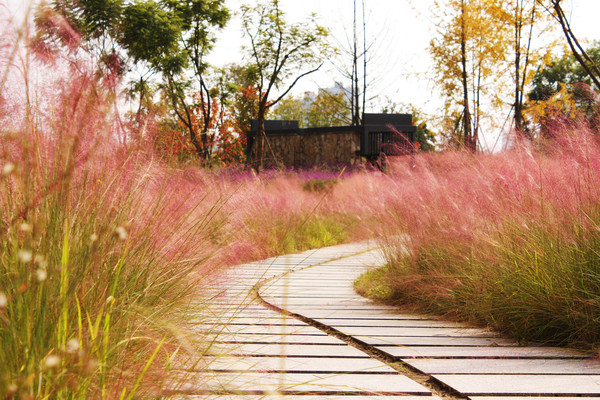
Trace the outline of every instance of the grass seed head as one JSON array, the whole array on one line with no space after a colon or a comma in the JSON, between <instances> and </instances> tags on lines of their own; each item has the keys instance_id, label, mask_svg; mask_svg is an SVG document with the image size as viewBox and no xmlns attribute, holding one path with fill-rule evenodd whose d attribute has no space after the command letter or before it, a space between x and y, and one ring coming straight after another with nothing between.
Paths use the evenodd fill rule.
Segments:
<instances>
[{"instance_id":1,"label":"grass seed head","mask_svg":"<svg viewBox=\"0 0 600 400\"><path fill-rule=\"evenodd\" d=\"M61 360L59 356L52 354L48 356L47 356L44 362L44 366L48 369L52 369L57 368L60 364Z\"/></svg>"},{"instance_id":2,"label":"grass seed head","mask_svg":"<svg viewBox=\"0 0 600 400\"><path fill-rule=\"evenodd\" d=\"M23 222L20 226L20 230L23 232L32 232L33 229L32 225L25 222Z\"/></svg>"},{"instance_id":3,"label":"grass seed head","mask_svg":"<svg viewBox=\"0 0 600 400\"><path fill-rule=\"evenodd\" d=\"M5 163L2 169L2 175L7 176L11 175L15 170L16 168L14 164L10 162L6 162L8 163Z\"/></svg>"},{"instance_id":4,"label":"grass seed head","mask_svg":"<svg viewBox=\"0 0 600 400\"><path fill-rule=\"evenodd\" d=\"M79 342L76 338L72 338L68 340L66 344L66 352L70 354L74 354L75 353L79 350L80 346Z\"/></svg>"},{"instance_id":5,"label":"grass seed head","mask_svg":"<svg viewBox=\"0 0 600 400\"><path fill-rule=\"evenodd\" d=\"M38 254L34 256L34 261L40 268L41 269L46 269L47 267L47 262L44 256L39 254Z\"/></svg>"},{"instance_id":6,"label":"grass seed head","mask_svg":"<svg viewBox=\"0 0 600 400\"><path fill-rule=\"evenodd\" d=\"M121 226L118 226L115 230L115 234L117 235L119 239L124 241L125 240L127 239L127 232L125 228Z\"/></svg>"},{"instance_id":7,"label":"grass seed head","mask_svg":"<svg viewBox=\"0 0 600 400\"><path fill-rule=\"evenodd\" d=\"M7 394L9 395L13 395L17 392L18 388L18 386L14 383L10 383L7 388Z\"/></svg>"},{"instance_id":8,"label":"grass seed head","mask_svg":"<svg viewBox=\"0 0 600 400\"><path fill-rule=\"evenodd\" d=\"M33 257L31 250L26 249L22 249L18 251L17 255L19 260L23 263L28 263L32 261Z\"/></svg>"},{"instance_id":9,"label":"grass seed head","mask_svg":"<svg viewBox=\"0 0 600 400\"><path fill-rule=\"evenodd\" d=\"M46 280L47 278L47 272L45 269L41 268L40 268L35 271L35 275L38 282L42 282Z\"/></svg>"}]
</instances>

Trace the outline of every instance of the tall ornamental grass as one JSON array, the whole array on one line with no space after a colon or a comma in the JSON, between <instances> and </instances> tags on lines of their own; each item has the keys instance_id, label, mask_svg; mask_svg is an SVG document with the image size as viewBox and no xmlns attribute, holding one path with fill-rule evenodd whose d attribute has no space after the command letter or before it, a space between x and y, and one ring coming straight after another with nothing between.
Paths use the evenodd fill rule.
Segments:
<instances>
[{"instance_id":1,"label":"tall ornamental grass","mask_svg":"<svg viewBox=\"0 0 600 400\"><path fill-rule=\"evenodd\" d=\"M489 155L454 152L420 156L395 164L395 190L386 194L385 230L382 234L389 264L362 276L356 284L360 293L381 301L408 306L485 325L507 333L523 341L532 341L597 349L600 344L600 144L598 136L584 128L572 129L564 127L553 139L536 148L529 144L522 144L501 154Z\"/></svg>"},{"instance_id":2,"label":"tall ornamental grass","mask_svg":"<svg viewBox=\"0 0 600 400\"><path fill-rule=\"evenodd\" d=\"M155 396L161 389L174 353L183 352L181 322L196 278L203 273L203 263L212 250L197 246L196 240L209 236L215 222L213 216L219 200L214 199L200 206L181 201L193 193L171 191L168 173L154 164L146 155L116 145L111 91L107 90L95 74L82 71L80 64L65 78L44 78L46 89L37 91L28 86L33 82L25 75L25 93L4 90L0 149L0 398L83 398L127 399L136 396ZM190 218L198 213L203 218Z\"/></svg>"},{"instance_id":3,"label":"tall ornamental grass","mask_svg":"<svg viewBox=\"0 0 600 400\"><path fill-rule=\"evenodd\" d=\"M204 308L212 300L203 287L217 281L211 274L222 274L225 267L278 254L366 238L370 232L360 223L362 214L350 207L359 197L343 188L346 175L327 176L322 186L311 173L274 173L259 177L246 173L237 175L224 171L207 171L191 166L178 166L152 155L145 130L128 130L120 111L119 79L101 74L88 58L73 47L65 51L37 48L28 39L26 26L19 32L6 23L0 39L0 302L0 397L31 399L57 398L98 399L157 398L164 389L175 390L180 382L171 379L182 365L202 365L202 356L211 342L204 343L200 335L187 333L188 320L201 321ZM69 43L77 41L76 34L60 21L55 21Z\"/></svg>"}]
</instances>

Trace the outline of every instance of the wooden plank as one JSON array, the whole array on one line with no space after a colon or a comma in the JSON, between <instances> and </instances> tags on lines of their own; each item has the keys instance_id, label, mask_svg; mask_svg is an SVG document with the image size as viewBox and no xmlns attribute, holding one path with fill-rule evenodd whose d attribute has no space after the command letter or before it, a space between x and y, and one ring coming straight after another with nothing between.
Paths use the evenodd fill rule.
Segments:
<instances>
[{"instance_id":1,"label":"wooden plank","mask_svg":"<svg viewBox=\"0 0 600 400\"><path fill-rule=\"evenodd\" d=\"M348 335L354 336L356 335L376 337L383 336L391 337L414 336L439 336L462 337L498 337L498 334L488 331L472 328L445 328L447 327L434 328L430 327L426 328L421 327L413 328L376 327L340 327L339 330Z\"/></svg>"},{"instance_id":2,"label":"wooden plank","mask_svg":"<svg viewBox=\"0 0 600 400\"><path fill-rule=\"evenodd\" d=\"M237 324L258 325L308 325L294 318L276 314L257 316L253 313L246 313L241 315L237 315L216 317L209 317L198 319L199 323L204 324L229 324L233 323Z\"/></svg>"},{"instance_id":3,"label":"wooden plank","mask_svg":"<svg viewBox=\"0 0 600 400\"><path fill-rule=\"evenodd\" d=\"M295 344L338 344L342 343L339 339L325 334L319 335L259 335L252 335L235 334L231 335L220 335L215 339L219 342L244 343L272 343Z\"/></svg>"},{"instance_id":4,"label":"wooden plank","mask_svg":"<svg viewBox=\"0 0 600 400\"><path fill-rule=\"evenodd\" d=\"M398 317L397 309L391 307L379 305L374 305L367 302L360 302L362 303L340 305L340 304L331 305L321 304L314 305L314 304L303 307L300 305L296 305L289 311L294 311L298 312L303 311L330 311L340 313L348 313L356 311L365 315L378 316L383 316L388 315Z\"/></svg>"},{"instance_id":5,"label":"wooden plank","mask_svg":"<svg viewBox=\"0 0 600 400\"><path fill-rule=\"evenodd\" d=\"M432 319L386 319L382 320L372 319L340 318L318 318L317 320L320 322L330 326L342 329L345 327L356 327L360 326L365 327L373 327L377 328L386 327L404 327L417 327L440 328L465 328L466 326L453 322L430 320Z\"/></svg>"},{"instance_id":6,"label":"wooden plank","mask_svg":"<svg viewBox=\"0 0 600 400\"><path fill-rule=\"evenodd\" d=\"M239 390L247 392L258 391L271 392L275 391L294 392L302 392L316 394L322 391L328 394L345 393L372 393L422 395L431 395L430 391L421 385L402 375L374 374L316 374L280 373L250 373L223 373L207 374L201 373L195 374L196 383L191 382L191 392L194 388L199 391L216 390L234 391Z\"/></svg>"},{"instance_id":7,"label":"wooden plank","mask_svg":"<svg viewBox=\"0 0 600 400\"><path fill-rule=\"evenodd\" d=\"M369 301L365 299L360 298L338 299L314 298L315 299L307 298L306 299L300 298L292 298L294 299L289 299L285 302L287 305L298 306L298 305L305 306L310 306L314 305L323 306L343 307L354 306L362 306L368 309L370 308ZM274 304L280 305L284 303L281 298L270 298Z\"/></svg>"},{"instance_id":8,"label":"wooden plank","mask_svg":"<svg viewBox=\"0 0 600 400\"><path fill-rule=\"evenodd\" d=\"M238 315L222 316L209 316L202 318L198 318L198 323L209 324L213 323L216 324L226 324L230 323L241 324L246 324L250 325L259 324L275 325L279 324L296 325L300 324L307 325L307 324L295 318L272 312L269 314L261 315L257 315L253 312L248 312L246 313L242 313Z\"/></svg>"},{"instance_id":9,"label":"wooden plank","mask_svg":"<svg viewBox=\"0 0 600 400\"><path fill-rule=\"evenodd\" d=\"M512 359L405 359L406 362L427 374L529 374L533 375L556 374L568 375L572 374L579 375L585 375L589 374L600 375L600 360L596 359L576 360L562 360L550 359L534 360Z\"/></svg>"},{"instance_id":10,"label":"wooden plank","mask_svg":"<svg viewBox=\"0 0 600 400\"><path fill-rule=\"evenodd\" d=\"M544 347L510 347L506 346L500 347L446 347L438 346L434 347L426 346L416 346L382 347L376 346L380 349L393 356L401 358L429 357L432 358L554 358L577 359L585 359L589 357L587 354L558 348Z\"/></svg>"},{"instance_id":11,"label":"wooden plank","mask_svg":"<svg viewBox=\"0 0 600 400\"><path fill-rule=\"evenodd\" d=\"M313 373L387 373L398 374L394 369L374 359L368 358L321 358L299 357L238 357L224 356L222 357L206 357L202 359L203 365L201 369L220 370L247 371L279 371Z\"/></svg>"},{"instance_id":12,"label":"wooden plank","mask_svg":"<svg viewBox=\"0 0 600 400\"><path fill-rule=\"evenodd\" d=\"M295 293L314 293L325 294L329 291L336 293L341 293L357 295L352 286L350 286L344 282L337 281L337 284L323 283L320 285L316 285L315 279L307 280L306 282L302 281L296 281L295 279L289 282L284 282L284 284L264 286L260 288L260 292L271 296L274 293L280 293L284 294L288 291ZM295 278L295 274L290 274L290 278Z\"/></svg>"},{"instance_id":13,"label":"wooden plank","mask_svg":"<svg viewBox=\"0 0 600 400\"><path fill-rule=\"evenodd\" d=\"M350 298L355 298L356 294L344 289L333 289L327 292L310 289L304 289L287 288L283 289L273 290L266 292L260 292L261 296L270 298L291 297L296 297L303 296L317 298L327 298L325 297L341 298L345 299Z\"/></svg>"},{"instance_id":14,"label":"wooden plank","mask_svg":"<svg viewBox=\"0 0 600 400\"><path fill-rule=\"evenodd\" d=\"M285 303L294 304L299 303L299 300L314 302L319 300L323 300L328 303L337 302L347 302L351 300L355 300L356 296L352 295L341 295L333 293L329 294L310 295L306 294L302 294L288 293L289 294L275 295L264 296L262 297L270 303L285 304Z\"/></svg>"},{"instance_id":15,"label":"wooden plank","mask_svg":"<svg viewBox=\"0 0 600 400\"><path fill-rule=\"evenodd\" d=\"M359 319L363 318L379 320L390 319L405 319L409 320L422 319L429 320L429 317L412 314L399 313L393 309L389 309L365 308L354 309L336 308L331 309L315 307L308 307L304 308L300 307L294 307L293 311L314 319L333 318L340 318L344 319L351 318Z\"/></svg>"},{"instance_id":16,"label":"wooden plank","mask_svg":"<svg viewBox=\"0 0 600 400\"><path fill-rule=\"evenodd\" d=\"M600 375L594 375L472 375L433 375L438 379L463 394L470 396L505 395L570 395L574 396L581 395L600 395Z\"/></svg>"},{"instance_id":17,"label":"wooden plank","mask_svg":"<svg viewBox=\"0 0 600 400\"><path fill-rule=\"evenodd\" d=\"M210 350L210 355L220 355L224 354L235 355L266 356L308 357L348 357L352 358L361 357L368 357L366 354L355 348L344 344L340 345L320 344L315 345L311 344L293 344L287 345L279 343L269 344L244 343L240 344L215 344Z\"/></svg>"},{"instance_id":18,"label":"wooden plank","mask_svg":"<svg viewBox=\"0 0 600 400\"><path fill-rule=\"evenodd\" d=\"M287 335L298 334L322 334L322 332L316 328L309 326L275 325L264 325L260 326L250 325L227 325L223 326L215 326L202 329L199 326L197 331L217 334L220 333L231 333L254 334L283 334Z\"/></svg>"},{"instance_id":19,"label":"wooden plank","mask_svg":"<svg viewBox=\"0 0 600 400\"><path fill-rule=\"evenodd\" d=\"M369 337L356 335L355 338L371 345L377 346L382 350L387 352L388 347L405 346L436 346L459 347L477 347L518 346L518 343L509 339L490 337L492 338L482 337L450 337L446 336L430 337L425 336L413 337Z\"/></svg>"}]
</instances>

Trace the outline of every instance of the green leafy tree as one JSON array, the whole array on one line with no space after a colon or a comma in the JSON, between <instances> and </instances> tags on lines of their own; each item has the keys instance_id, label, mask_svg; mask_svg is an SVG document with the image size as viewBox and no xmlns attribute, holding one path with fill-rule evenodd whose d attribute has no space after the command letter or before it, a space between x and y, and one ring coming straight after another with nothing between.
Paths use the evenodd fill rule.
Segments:
<instances>
[{"instance_id":1,"label":"green leafy tree","mask_svg":"<svg viewBox=\"0 0 600 400\"><path fill-rule=\"evenodd\" d=\"M578 87L581 88L581 83L591 87L593 83L590 76L572 54L567 54L557 57L553 57L536 71L535 75L532 81L532 88L529 94L529 99L535 101L546 100L556 94L561 90L561 84L566 85L577 94ZM600 64L600 42L595 42L586 52L594 62ZM582 92L576 97L582 97Z\"/></svg>"},{"instance_id":2,"label":"green leafy tree","mask_svg":"<svg viewBox=\"0 0 600 400\"><path fill-rule=\"evenodd\" d=\"M306 97L288 96L280 101L271 111L271 114L273 118L281 120L293 120L298 121L301 128L307 127L307 123L306 119L307 115L307 105L305 101Z\"/></svg>"},{"instance_id":3,"label":"green leafy tree","mask_svg":"<svg viewBox=\"0 0 600 400\"><path fill-rule=\"evenodd\" d=\"M600 64L589 55L576 38L573 32L568 18L565 14L562 4L563 4L562 0L548 0L548 4L547 9L559 24L563 32L568 45L574 58L579 64L582 69L587 75L593 86L598 90L600 90ZM539 0L542 4L546 4L546 2Z\"/></svg>"},{"instance_id":4,"label":"green leafy tree","mask_svg":"<svg viewBox=\"0 0 600 400\"><path fill-rule=\"evenodd\" d=\"M585 119L593 126L599 126L599 111L597 94L593 90L593 80L571 52L562 56L553 57L537 70L532 81L532 88L528 94L529 100L528 114L538 123L543 136L551 135L553 122L563 118L574 119ZM596 42L585 51L592 61L600 65L600 42Z\"/></svg>"},{"instance_id":5,"label":"green leafy tree","mask_svg":"<svg viewBox=\"0 0 600 400\"><path fill-rule=\"evenodd\" d=\"M351 120L350 109L345 93L332 93L325 89L320 89L315 98L309 105L307 116L307 126L312 127L342 126L350 124Z\"/></svg>"},{"instance_id":6,"label":"green leafy tree","mask_svg":"<svg viewBox=\"0 0 600 400\"><path fill-rule=\"evenodd\" d=\"M410 113L412 116L412 124L416 126L415 137L415 145L418 150L427 152L436 151L437 138L439 135L428 128L426 119L421 111L411 104L408 105L395 102L388 98L387 99L387 103L382 108L381 112L385 114L400 113Z\"/></svg>"},{"instance_id":7,"label":"green leafy tree","mask_svg":"<svg viewBox=\"0 0 600 400\"><path fill-rule=\"evenodd\" d=\"M214 29L223 28L229 17L229 12L224 6L224 0L137 0L132 2L119 0L53 0L52 9L67 19L72 26L80 32L83 48L98 58L100 68L108 72L107 76L119 75L136 67L141 68L140 78L131 85L131 94L137 90L141 108L152 90L148 80L152 75L162 78L163 87L168 95L175 115L187 128L190 141L202 159L206 161L210 154L207 132L208 127L194 128L192 109L201 107L205 122L210 120L212 111L210 90L204 78L208 68L204 58L214 44ZM51 27L53 15L42 9L36 20L38 28L38 41L46 43L56 42L57 31ZM192 98L191 93L200 93L198 102Z\"/></svg>"},{"instance_id":8,"label":"green leafy tree","mask_svg":"<svg viewBox=\"0 0 600 400\"><path fill-rule=\"evenodd\" d=\"M272 114L275 118L285 120L295 120L299 121L299 126L304 128L319 127L325 127L349 125L351 123L350 106L345 93L332 93L326 89L320 89L316 95L307 91L302 98L293 96L284 99L272 110Z\"/></svg>"},{"instance_id":9,"label":"green leafy tree","mask_svg":"<svg viewBox=\"0 0 600 400\"><path fill-rule=\"evenodd\" d=\"M235 131L244 137L240 140L247 144L247 135L251 129L251 120L256 117L258 110L258 104L259 98L256 90L257 84L257 78L256 69L251 65L233 64L218 70L219 78L216 80L219 82L220 94L231 106L232 111L234 115Z\"/></svg>"},{"instance_id":10,"label":"green leafy tree","mask_svg":"<svg viewBox=\"0 0 600 400\"><path fill-rule=\"evenodd\" d=\"M327 47L324 40L328 33L325 28L317 24L314 15L306 22L292 24L285 21L284 13L280 9L278 0L263 1L254 7L242 6L242 21L243 29L251 44L246 49L250 63L256 72L256 90L258 101L258 108L257 112L258 128L255 146L255 168L258 173L262 169L264 154L264 145L266 138L264 127L265 117L269 109L281 101L290 91L300 79L318 70L327 54Z\"/></svg>"},{"instance_id":11,"label":"green leafy tree","mask_svg":"<svg viewBox=\"0 0 600 400\"><path fill-rule=\"evenodd\" d=\"M418 110L415 107L411 106L411 110L413 118L413 123L416 127L415 138L416 145L418 150L428 152L436 151L438 149L436 147L438 134L435 132L430 130L427 125L427 121L423 118L423 114Z\"/></svg>"},{"instance_id":12,"label":"green leafy tree","mask_svg":"<svg viewBox=\"0 0 600 400\"><path fill-rule=\"evenodd\" d=\"M210 129L212 122L215 117L214 112L213 99L217 97L216 90L207 81L208 66L205 59L207 54L212 50L215 40L213 29L224 27L229 18L229 13L222 0L166 0L165 5L176 17L180 22L182 31L179 41L179 45L186 58L186 63L193 72L189 78L176 64L174 69L168 56L164 58L164 64L158 64L157 68L165 77L166 83L165 88L170 99L177 118L186 126L191 141L202 161L209 164L212 154L212 145ZM200 110L202 123L195 129L193 109ZM189 96L190 89L198 95L194 97Z\"/></svg>"}]
</instances>

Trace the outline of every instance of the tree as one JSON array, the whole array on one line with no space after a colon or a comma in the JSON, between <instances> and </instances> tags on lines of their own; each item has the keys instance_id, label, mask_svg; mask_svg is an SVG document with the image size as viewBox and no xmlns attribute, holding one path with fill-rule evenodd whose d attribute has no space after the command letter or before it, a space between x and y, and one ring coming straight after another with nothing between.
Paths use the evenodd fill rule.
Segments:
<instances>
[{"instance_id":1,"label":"tree","mask_svg":"<svg viewBox=\"0 0 600 400\"><path fill-rule=\"evenodd\" d=\"M364 112L366 107L367 73L367 64L366 28L365 5L364 0L361 1L362 9L363 46L361 54L359 53L357 23L357 7L356 0L353 1L353 31L352 54L352 67L350 79L351 81L351 115L352 125L357 126L361 124L362 117L361 110ZM361 67L360 62L362 57L362 83L359 79L361 75L359 71ZM362 91L361 88L361 82L362 84Z\"/></svg>"},{"instance_id":2,"label":"tree","mask_svg":"<svg viewBox=\"0 0 600 400\"><path fill-rule=\"evenodd\" d=\"M389 59L390 52L381 52L381 43L390 43L385 39L386 27L380 28L376 34L368 35L367 30L368 23L367 21L366 0L353 0L353 16L351 33L347 32L345 40L334 39L335 46L339 49L336 53L339 57L332 63L344 80L344 84L339 87L344 90L350 116L350 125L359 126L362 121L362 116L366 109L367 101L378 98L378 93L373 93L373 89L381 82L386 74L381 68L394 62Z\"/></svg>"},{"instance_id":3,"label":"tree","mask_svg":"<svg viewBox=\"0 0 600 400\"><path fill-rule=\"evenodd\" d=\"M211 118L208 122L203 120L204 116L202 109L206 106L190 107L192 129L199 130L201 126L207 128L207 143L210 153L210 166L217 164L224 165L243 162L244 158L245 135L236 130L237 122L232 104L226 96L216 93L211 100ZM197 158L196 150L187 137L188 128L182 121L169 118L163 118L159 121L157 129L152 130L154 134L152 138L152 143L156 152L167 159L179 162L188 162ZM199 97L198 93L195 97Z\"/></svg>"},{"instance_id":4,"label":"tree","mask_svg":"<svg viewBox=\"0 0 600 400\"><path fill-rule=\"evenodd\" d=\"M243 29L250 42L250 47L246 48L251 63L256 72L257 79L256 92L258 99L258 108L257 113L258 127L255 148L255 167L257 172L261 171L263 163L264 144L266 139L264 128L265 116L269 109L281 101L290 91L300 79L318 70L322 64L321 60L327 55L327 49L323 41L327 34L327 30L316 23L314 14L307 22L294 24L287 23L280 8L278 0L271 0L266 2L262 2L254 7L242 6L242 19ZM282 91L276 97L274 92L278 89Z\"/></svg>"},{"instance_id":5,"label":"tree","mask_svg":"<svg viewBox=\"0 0 600 400\"><path fill-rule=\"evenodd\" d=\"M537 70L532 81L532 88L529 94L530 100L538 101L548 99L561 90L561 84L566 85L575 91L577 85L584 84L592 86L593 82L590 76L572 54L565 54L559 57L555 56ZM600 64L600 42L594 42L586 51L590 58L596 63Z\"/></svg>"},{"instance_id":6,"label":"tree","mask_svg":"<svg viewBox=\"0 0 600 400\"><path fill-rule=\"evenodd\" d=\"M525 94L525 90L532 78L532 65L535 65L541 58L540 52L533 49L532 44L534 36L534 28L545 21L540 12L542 9L539 5L537 0L511 0L506 4L507 11L499 17L506 20L507 25L512 26L513 33L511 38L509 47L512 52L513 58L512 62L509 62L509 68L512 67L512 74L514 91L513 116L514 124L516 132L521 135L525 134L528 129L524 115L524 110L526 101Z\"/></svg>"},{"instance_id":7,"label":"tree","mask_svg":"<svg viewBox=\"0 0 600 400\"><path fill-rule=\"evenodd\" d=\"M283 99L270 111L273 118L281 120L291 120L298 121L301 128L307 127L307 108L308 92L303 97L289 96Z\"/></svg>"},{"instance_id":8,"label":"tree","mask_svg":"<svg viewBox=\"0 0 600 400\"><path fill-rule=\"evenodd\" d=\"M597 96L592 89L593 81L586 71L572 54L565 54L559 57L555 56L537 70L532 81L532 88L528 94L529 102L528 114L539 124L543 136L551 135L551 128L553 123L566 117L570 119L587 120L592 126L598 126L599 113ZM600 42L596 42L585 51L595 64L600 64Z\"/></svg>"},{"instance_id":9,"label":"tree","mask_svg":"<svg viewBox=\"0 0 600 400\"><path fill-rule=\"evenodd\" d=\"M314 99L309 106L307 115L308 127L321 127L340 126L347 125L351 120L351 115L349 112L348 102L344 93L334 93L326 89L320 89Z\"/></svg>"},{"instance_id":10,"label":"tree","mask_svg":"<svg viewBox=\"0 0 600 400\"><path fill-rule=\"evenodd\" d=\"M436 151L436 138L437 134L429 129L426 121L422 120L418 120L416 116L413 114L413 122L417 128L415 132L415 145L419 151L430 152Z\"/></svg>"},{"instance_id":11,"label":"tree","mask_svg":"<svg viewBox=\"0 0 600 400\"><path fill-rule=\"evenodd\" d=\"M336 93L326 89L319 89L317 94L306 92L303 97L287 97L277 104L272 111L274 117L284 120L295 120L299 121L299 126L305 128L339 126L348 125L351 121L349 111L350 107L347 99L345 93L341 92Z\"/></svg>"},{"instance_id":12,"label":"tree","mask_svg":"<svg viewBox=\"0 0 600 400\"><path fill-rule=\"evenodd\" d=\"M232 64L217 71L220 76L218 79L221 97L226 98L231 107L234 117L234 131L240 135L240 141L244 143L248 142L248 135L251 129L251 120L257 116L259 98L256 90L257 84L257 77L256 68L252 65L244 65ZM245 162L250 162L246 156Z\"/></svg>"},{"instance_id":13,"label":"tree","mask_svg":"<svg viewBox=\"0 0 600 400\"><path fill-rule=\"evenodd\" d=\"M416 126L415 137L415 149L422 151L429 152L437 150L436 146L438 134L432 131L428 128L426 119L422 111L421 111L411 104L405 105L407 104L397 103L388 98L380 111L384 114L401 113L410 113L412 116L412 124Z\"/></svg>"},{"instance_id":14,"label":"tree","mask_svg":"<svg viewBox=\"0 0 600 400\"><path fill-rule=\"evenodd\" d=\"M57 43L61 33L55 29L57 17L65 18L69 25L77 31L81 38L80 45L85 51L94 56L102 72L108 75L117 75L121 76L131 68L133 64L140 62L155 63L168 55L181 54L176 41L181 32L178 18L160 4L151 0L131 2L124 2L120 0L53 0L50 7L42 6L37 11L35 20L37 31L35 44L49 48Z\"/></svg>"},{"instance_id":15,"label":"tree","mask_svg":"<svg viewBox=\"0 0 600 400\"><path fill-rule=\"evenodd\" d=\"M213 28L222 28L229 18L229 11L223 6L224 0L140 0L129 2L118 0L54 0L52 4L54 10L67 19L81 33L83 46L87 51L96 56L101 69L108 72L107 76L121 75L135 66L141 66L144 71L132 88L139 90L140 111L149 91L148 77L157 74L162 78L176 116L187 128L190 140L199 156L205 160L209 154L207 127L202 127L199 132L193 129L191 109L201 103L205 121L209 121L212 108L210 92L204 77L208 67L204 59L214 44ZM46 12L39 12L37 20L39 42L51 42L55 37L55 32L51 28L52 15ZM190 94L198 92L202 101L192 105ZM191 78L184 78L183 71L192 70Z\"/></svg>"},{"instance_id":16,"label":"tree","mask_svg":"<svg viewBox=\"0 0 600 400\"><path fill-rule=\"evenodd\" d=\"M565 14L561 4L561 0L550 0L549 2L550 10L547 6L546 9L550 12L561 27L573 56L587 75L597 90L600 90L600 69L599 65L583 48L575 36L572 30L568 19Z\"/></svg>"},{"instance_id":17,"label":"tree","mask_svg":"<svg viewBox=\"0 0 600 400\"><path fill-rule=\"evenodd\" d=\"M497 68L498 62L504 59L505 43L502 39L502 25L496 17L500 5L492 0L448 0L443 4L438 1L434 2L439 10L443 10L437 17L438 34L432 41L429 49L434 61L434 69L437 81L446 99L446 114L449 122L456 127L451 134L451 140L472 151L477 149L481 120L484 116L482 104L485 95L495 97L489 90L491 83L497 81L499 72Z\"/></svg>"},{"instance_id":18,"label":"tree","mask_svg":"<svg viewBox=\"0 0 600 400\"><path fill-rule=\"evenodd\" d=\"M171 99L174 111L179 119L187 128L192 142L203 163L210 163L213 136L210 132L214 112L213 101L214 93L212 93L206 78L208 67L205 60L206 55L213 47L215 39L212 33L212 28L223 28L229 17L229 11L225 8L223 0L166 0L165 5L181 22L182 34L179 40L180 46L187 57L187 62L193 72L189 79L185 79L178 68L171 68L167 61L166 65L160 65L159 69L166 78L166 90ZM202 123L194 130L193 116L190 110L192 108L200 111ZM196 98L190 98L185 89L189 87L195 90ZM200 141L196 138L199 133Z\"/></svg>"}]
</instances>

